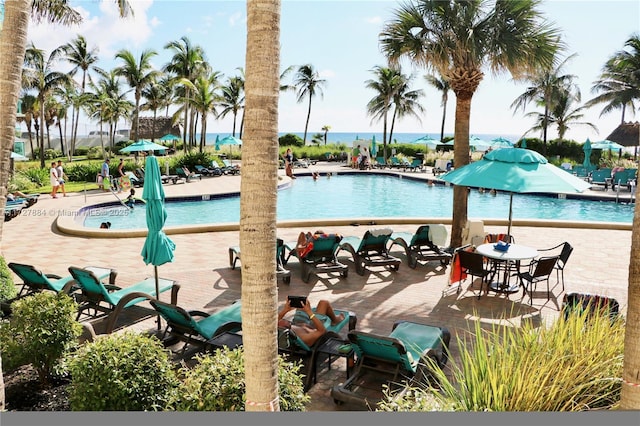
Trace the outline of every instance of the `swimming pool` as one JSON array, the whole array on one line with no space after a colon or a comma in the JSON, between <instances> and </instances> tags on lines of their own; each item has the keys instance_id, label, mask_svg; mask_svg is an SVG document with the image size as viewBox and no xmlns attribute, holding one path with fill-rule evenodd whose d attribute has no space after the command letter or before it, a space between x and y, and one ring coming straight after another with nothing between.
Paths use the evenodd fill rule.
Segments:
<instances>
[{"instance_id":1,"label":"swimming pool","mask_svg":"<svg viewBox=\"0 0 640 426\"><path fill-rule=\"evenodd\" d=\"M394 175L358 174L345 174L313 180L310 176L302 176L292 182L290 186L278 191L278 221L309 219L372 218L417 217L452 218L452 187L440 185L429 186L423 181L399 177ZM513 198L513 218L572 221L632 223L634 204L605 201L583 200L521 194L515 194ZM217 197L206 196L186 201L167 200L167 226L230 223L239 223L240 200L238 195ZM99 228L100 222L111 221L111 229L135 229L146 228L145 207L139 202L132 211L119 204L88 208L84 210L83 225L89 228ZM468 216L490 219L508 219L509 193L499 193L495 196L471 189L468 205Z\"/></svg>"}]
</instances>

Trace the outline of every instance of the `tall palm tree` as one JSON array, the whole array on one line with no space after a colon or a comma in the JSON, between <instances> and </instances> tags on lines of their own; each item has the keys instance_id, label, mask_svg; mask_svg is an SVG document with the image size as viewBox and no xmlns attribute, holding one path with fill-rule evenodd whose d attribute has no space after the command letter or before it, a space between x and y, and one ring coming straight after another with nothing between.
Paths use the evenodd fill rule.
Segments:
<instances>
[{"instance_id":1,"label":"tall palm tree","mask_svg":"<svg viewBox=\"0 0 640 426\"><path fill-rule=\"evenodd\" d=\"M135 106L133 120L132 119L135 140L139 139L139 121L140 103L142 95L142 90L153 82L160 73L153 69L151 62L152 58L157 55L157 51L150 49L144 50L140 55L139 60L136 59L133 53L126 49L122 49L116 53L115 57L121 59L122 65L114 69L116 74L125 78L129 85L134 91Z\"/></svg>"},{"instance_id":2,"label":"tall palm tree","mask_svg":"<svg viewBox=\"0 0 640 426\"><path fill-rule=\"evenodd\" d=\"M543 146L546 154L547 140L547 133L550 122L550 112L554 107L554 103L561 97L574 91L579 94L577 87L573 82L576 76L571 74L563 74L563 67L572 59L577 55L573 54L561 61L556 65L537 70L524 78L531 84L522 95L518 96L511 106L516 111L520 108L524 109L528 103L532 102L544 106L544 112L542 126Z\"/></svg>"},{"instance_id":3,"label":"tall palm tree","mask_svg":"<svg viewBox=\"0 0 640 426\"><path fill-rule=\"evenodd\" d=\"M35 159L35 152L33 144L33 137L32 130L33 122L35 121L37 98L33 95L26 93L21 97L22 105L22 111L24 115L23 119L26 125L30 144L31 159Z\"/></svg>"},{"instance_id":4,"label":"tall palm tree","mask_svg":"<svg viewBox=\"0 0 640 426\"><path fill-rule=\"evenodd\" d=\"M526 132L543 132L544 126L556 125L559 140L564 138L565 134L571 127L582 126L587 126L597 132L598 130L597 126L589 122L580 121L584 116L583 112L586 108L586 106L575 107L574 102L580 99L568 92L559 95L554 101L553 107L547 115L537 112L532 112L525 115L530 116L535 118L536 124Z\"/></svg>"},{"instance_id":5,"label":"tall palm tree","mask_svg":"<svg viewBox=\"0 0 640 426\"><path fill-rule=\"evenodd\" d=\"M230 112L233 116L233 124L232 135L235 136L236 132L236 122L238 113L243 109L245 100L244 95L244 78L242 77L234 76L227 79L227 84L221 87L221 94L219 104L221 108L219 114L219 118L225 118Z\"/></svg>"},{"instance_id":6,"label":"tall palm tree","mask_svg":"<svg viewBox=\"0 0 640 426\"><path fill-rule=\"evenodd\" d=\"M98 51L97 47L88 48L85 37L79 34L76 38L62 47L65 55L64 59L66 59L73 67L70 73L73 76L80 71L81 73L80 92L81 96L85 92L86 80L90 69L100 69L95 65L99 59L97 55ZM72 144L74 147L77 140L77 135L79 120L80 108L74 105L73 118L74 122L72 132Z\"/></svg>"},{"instance_id":7,"label":"tall palm tree","mask_svg":"<svg viewBox=\"0 0 640 426\"><path fill-rule=\"evenodd\" d=\"M53 93L55 89L71 83L71 78L68 74L54 70L54 66L59 56L64 52L59 48L53 50L48 56L44 50L36 48L32 43L26 51L25 56L24 78L30 88L36 91L39 105L40 127L39 155L41 168L45 169L44 146L44 132L45 126L42 124L47 122L45 111L48 99Z\"/></svg>"},{"instance_id":8,"label":"tall palm tree","mask_svg":"<svg viewBox=\"0 0 640 426\"><path fill-rule=\"evenodd\" d=\"M278 100L280 88L279 72L280 58L280 0L247 0L247 35L245 97L246 121L243 139L243 174L241 182L240 229L240 247L243 255L242 272L243 276L242 295L243 341L245 356L246 411L279 411L277 370L278 366L277 325L277 314L278 292L276 280L276 223L278 162Z\"/></svg>"},{"instance_id":9,"label":"tall palm tree","mask_svg":"<svg viewBox=\"0 0 640 426\"><path fill-rule=\"evenodd\" d=\"M101 77L97 83L90 82L89 84L93 91L92 98L88 99L86 103L89 113L100 120L101 125L105 122L109 124L109 145L113 148L115 144L115 134L117 123L123 118L128 118L136 106L125 97L131 90L127 91L123 91L121 82L118 74L115 69L108 72L102 71L98 71ZM102 135L101 131L101 143L103 146Z\"/></svg>"},{"instance_id":10,"label":"tall palm tree","mask_svg":"<svg viewBox=\"0 0 640 426\"><path fill-rule=\"evenodd\" d=\"M331 126L327 125L324 125L321 130L323 131L323 137L324 145L328 144L327 143L327 137L328 133L331 129Z\"/></svg>"},{"instance_id":11,"label":"tall palm tree","mask_svg":"<svg viewBox=\"0 0 640 426\"><path fill-rule=\"evenodd\" d=\"M421 89L415 90L411 90L411 81L413 80L413 76L407 76L401 73L392 101L394 107L389 134L389 139L391 142L396 120L396 119L400 120L405 117L411 116L417 119L417 121L421 123L421 119L420 114L424 113L424 107L419 103L419 99L425 94Z\"/></svg>"},{"instance_id":12,"label":"tall palm tree","mask_svg":"<svg viewBox=\"0 0 640 426\"><path fill-rule=\"evenodd\" d=\"M375 95L367 104L367 114L372 116L372 120L383 121L383 156L385 163L387 159L387 148L388 121L389 113L392 107L393 99L398 88L401 78L401 74L398 68L378 66L376 66L371 70L377 79L371 79L364 82L366 87L375 91Z\"/></svg>"},{"instance_id":13,"label":"tall palm tree","mask_svg":"<svg viewBox=\"0 0 640 426\"><path fill-rule=\"evenodd\" d=\"M201 73L202 66L206 60L204 50L201 46L193 45L191 41L188 37L184 36L178 40L167 43L164 47L174 53L168 64L163 67L164 71L171 73L174 77L174 81L177 85L179 80L184 79L193 83L195 78ZM190 93L188 88L182 86L184 103L183 114L184 114L183 131L183 140L185 153L189 145L195 142L194 126L193 120L189 124L190 110ZM189 140L187 140L187 133L189 133Z\"/></svg>"},{"instance_id":14,"label":"tall palm tree","mask_svg":"<svg viewBox=\"0 0 640 426\"><path fill-rule=\"evenodd\" d=\"M442 93L441 98L442 114L441 131L439 140L442 142L444 138L444 133L446 118L446 112L448 100L448 94L450 89L450 85L444 78L436 76L432 74L428 74L424 77L428 83Z\"/></svg>"},{"instance_id":15,"label":"tall palm tree","mask_svg":"<svg viewBox=\"0 0 640 426\"><path fill-rule=\"evenodd\" d=\"M141 91L142 97L147 101L141 104L141 111L153 111L152 137L151 138L152 142L155 141L156 131L156 119L158 110L164 108L168 104L167 100L169 87L155 80Z\"/></svg>"},{"instance_id":16,"label":"tall palm tree","mask_svg":"<svg viewBox=\"0 0 640 426\"><path fill-rule=\"evenodd\" d=\"M218 97L216 93L218 73L213 73L208 76L201 75L197 77L194 84L185 80L184 84L189 87L189 89L192 94L191 104L194 110L199 114L201 122L201 126L199 146L199 152L203 152L206 139L207 123L207 119L209 114L216 116L216 109Z\"/></svg>"},{"instance_id":17,"label":"tall palm tree","mask_svg":"<svg viewBox=\"0 0 640 426\"><path fill-rule=\"evenodd\" d=\"M457 168L469 163L469 124L472 98L483 78L485 69L495 73L507 70L516 80L540 68L547 69L553 63L556 53L562 46L559 30L546 22L538 8L539 0L502 0L491 2L481 0L453 1L413 0L402 5L395 11L393 19L384 26L380 39L382 51L393 64L404 58L437 73L447 80L456 96L456 112L454 138L454 162ZM454 187L451 243L454 247L461 245L463 228L467 220L467 187Z\"/></svg>"},{"instance_id":18,"label":"tall palm tree","mask_svg":"<svg viewBox=\"0 0 640 426\"><path fill-rule=\"evenodd\" d=\"M317 95L323 96L323 92L322 88L326 84L326 80L320 78L319 74L310 63L299 67L296 72L294 79L294 85L297 91L297 102L299 103L308 97L308 109L304 132L303 143L306 143L306 138L311 111L312 98Z\"/></svg>"}]
</instances>

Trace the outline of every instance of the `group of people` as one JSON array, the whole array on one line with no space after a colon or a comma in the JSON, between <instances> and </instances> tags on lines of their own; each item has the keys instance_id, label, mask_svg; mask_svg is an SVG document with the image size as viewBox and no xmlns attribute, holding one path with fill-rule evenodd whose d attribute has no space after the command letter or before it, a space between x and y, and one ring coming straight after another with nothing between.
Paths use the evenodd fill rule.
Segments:
<instances>
[{"instance_id":1,"label":"group of people","mask_svg":"<svg viewBox=\"0 0 640 426\"><path fill-rule=\"evenodd\" d=\"M52 188L51 194L52 198L57 198L58 191L62 191L64 197L66 197L65 183L65 179L68 179L64 171L62 160L58 160L57 165L55 161L51 163L50 174L50 181Z\"/></svg>"},{"instance_id":2,"label":"group of people","mask_svg":"<svg viewBox=\"0 0 640 426\"><path fill-rule=\"evenodd\" d=\"M357 145L357 147L354 147L352 154L352 168L363 169L367 169L371 168L371 163L370 154L367 146Z\"/></svg>"},{"instance_id":3,"label":"group of people","mask_svg":"<svg viewBox=\"0 0 640 426\"><path fill-rule=\"evenodd\" d=\"M119 192L119 193L127 189L131 185L124 185L124 181L128 181L124 168L125 164L123 159L121 158L117 169L118 173L118 178L113 178L110 173L110 159L106 158L103 163L100 171L97 178L98 187L107 192L110 188ZM108 183L108 187L105 187L105 183Z\"/></svg>"}]
</instances>

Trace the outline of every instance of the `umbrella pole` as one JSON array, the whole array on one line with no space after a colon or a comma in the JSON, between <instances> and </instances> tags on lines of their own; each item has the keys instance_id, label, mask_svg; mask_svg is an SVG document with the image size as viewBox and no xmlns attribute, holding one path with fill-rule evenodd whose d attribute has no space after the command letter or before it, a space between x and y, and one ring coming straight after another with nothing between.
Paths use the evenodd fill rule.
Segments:
<instances>
[{"instance_id":1,"label":"umbrella pole","mask_svg":"<svg viewBox=\"0 0 640 426\"><path fill-rule=\"evenodd\" d=\"M511 241L511 235L512 215L512 208L513 196L513 192L511 192L510 195L509 214L508 223L507 242Z\"/></svg>"},{"instance_id":2,"label":"umbrella pole","mask_svg":"<svg viewBox=\"0 0 640 426\"><path fill-rule=\"evenodd\" d=\"M155 283L156 295L156 299L159 300L159 284L158 269L156 265L154 265L154 273ZM160 331L161 329L161 318L159 314L157 316L157 330Z\"/></svg>"}]
</instances>

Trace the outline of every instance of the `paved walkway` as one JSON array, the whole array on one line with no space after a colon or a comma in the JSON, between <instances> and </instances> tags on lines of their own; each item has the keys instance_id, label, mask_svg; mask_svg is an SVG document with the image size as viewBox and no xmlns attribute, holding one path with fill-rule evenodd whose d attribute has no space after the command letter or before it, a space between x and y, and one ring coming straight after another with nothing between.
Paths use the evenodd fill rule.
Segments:
<instances>
[{"instance_id":1,"label":"paved walkway","mask_svg":"<svg viewBox=\"0 0 640 426\"><path fill-rule=\"evenodd\" d=\"M452 331L452 353L456 357L455 335L468 328L468 321L479 320L486 328L504 318L517 325L525 318L547 323L557 317L563 294L561 286L553 281L552 298L549 302L541 291L530 306L527 298L521 304L520 293L507 297L490 294L478 300L471 289L464 288L459 296L448 285L448 270L435 262L411 270L404 262L397 273L378 268L359 277L346 256L345 262L351 266L348 279L324 276L313 278L308 285L300 279L300 267L295 259L286 266L292 271L291 285L278 283L280 300L283 304L287 294L309 295L312 301L327 299L335 306L357 312L359 329L382 334L389 333L394 320L405 319L446 326ZM117 285L126 286L153 275L153 267L144 265L140 255L144 238L92 238L64 235L55 226L55 214L69 214L84 205L113 200L113 195L96 191L74 193L65 198L52 199L47 195L42 195L37 203L20 216L4 224L2 251L6 261L32 264L47 273L67 275L68 265L82 266L93 265L118 268ZM626 312L631 231L625 230L527 227L514 226L512 232L517 242L536 247L549 247L568 240L575 248L565 272L566 291L595 293L616 298ZM177 280L181 285L179 304L188 309L197 309L213 312L239 298L241 291L241 271L229 269L227 248L238 243L238 231L171 235L176 247L175 262L158 267L161 276ZM319 383L311 389L310 410L348 410L356 407L335 406L329 395L330 387L344 380L344 362L338 360L331 371L318 375ZM239 191L240 176L223 176L185 184L165 185L167 196L218 192ZM142 310L129 317L120 325L140 330L155 330L154 319ZM371 226L337 226L325 231L360 236ZM309 169L295 169L296 173L339 171L342 166L335 163L320 163ZM300 231L315 230L316 224L311 228L280 228L277 234L286 240L295 240ZM392 225L394 230L414 232L417 224ZM485 226L485 232L504 232L504 226ZM432 178L431 173L414 174ZM403 252L396 253L404 260Z\"/></svg>"}]
</instances>

